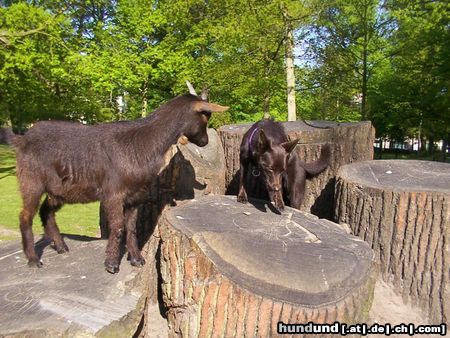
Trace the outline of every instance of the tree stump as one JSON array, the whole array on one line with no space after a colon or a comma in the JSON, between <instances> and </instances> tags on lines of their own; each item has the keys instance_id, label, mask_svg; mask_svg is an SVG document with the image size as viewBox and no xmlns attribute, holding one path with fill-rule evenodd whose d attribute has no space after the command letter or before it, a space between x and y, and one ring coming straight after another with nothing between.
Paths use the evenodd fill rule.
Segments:
<instances>
[{"instance_id":1,"label":"tree stump","mask_svg":"<svg viewBox=\"0 0 450 338\"><path fill-rule=\"evenodd\" d=\"M146 265L141 269L144 276L151 276L146 283L147 306L158 303L159 291L159 248L160 244L157 225L160 215L167 206L175 206L177 202L209 194L223 194L225 190L225 161L222 145L217 133L214 129L208 129L209 143L204 147L199 147L191 143L184 144L180 142L172 147L165 155L164 165L153 182L150 191L150 202L144 206L140 208L137 227L142 254L146 260ZM106 220L100 207L101 238L107 238L109 233ZM141 332L146 336L153 336L147 324L149 318L146 308Z\"/></svg>"},{"instance_id":2,"label":"tree stump","mask_svg":"<svg viewBox=\"0 0 450 338\"><path fill-rule=\"evenodd\" d=\"M70 248L70 252L59 256L50 246L48 241L39 240L36 245L38 253L43 252L42 259L45 265L40 269L27 267L27 260L23 254L20 241L10 241L0 244L0 337L131 337L138 329L146 301L145 288L151 276L141 274L141 269L133 268L124 258L119 273L113 275L106 272L103 263L106 241L87 237L66 235L65 240Z\"/></svg>"},{"instance_id":3,"label":"tree stump","mask_svg":"<svg viewBox=\"0 0 450 338\"><path fill-rule=\"evenodd\" d=\"M334 179L339 168L344 164L373 159L373 147L375 132L370 122L348 123L339 123L320 121L313 121L314 126L328 129L320 129L311 127L300 121L282 123L290 139L300 138L301 144L297 145L296 149L301 159L307 162L312 162L319 157L321 147L327 143L331 145L332 153L331 164L326 170L316 177L307 180L305 199L301 210L310 212L322 218L332 219L333 215L334 191ZM238 191L238 183L240 162L239 161L239 150L243 135L250 128L251 124L225 125L218 130L225 151L226 171L226 193L236 195ZM264 198L260 190L251 188L258 185L252 182L249 191L250 196Z\"/></svg>"},{"instance_id":4,"label":"tree stump","mask_svg":"<svg viewBox=\"0 0 450 338\"><path fill-rule=\"evenodd\" d=\"M450 297L449 274L450 265L449 238L450 165L436 162L387 160L361 162L341 167L337 177L335 215L338 222L348 224L354 234L362 238L371 245L377 258L381 263L381 271L383 279L394 284L405 300L409 299L422 308L436 324L448 321L450 313Z\"/></svg>"},{"instance_id":5,"label":"tree stump","mask_svg":"<svg viewBox=\"0 0 450 338\"><path fill-rule=\"evenodd\" d=\"M138 237L144 246L142 252L147 262L144 268L144 273L152 276L149 281L147 293L148 297L148 304L155 304L160 301L159 288L160 279L159 274L159 233L157 224L163 210L168 206L174 206L180 201L190 199L209 194L223 194L225 190L225 162L222 145L217 133L214 129L208 129L209 143L204 147L199 147L191 143L174 145L165 155L165 164L156 178L150 190L150 202L140 209L138 220ZM153 336L148 330L146 325L148 318L147 314L144 319L144 326L142 330L146 335Z\"/></svg>"},{"instance_id":6,"label":"tree stump","mask_svg":"<svg viewBox=\"0 0 450 338\"><path fill-rule=\"evenodd\" d=\"M206 196L166 210L159 223L161 238L161 267L163 299L168 310L169 334L187 337L271 337L277 334L277 322L290 323L332 323L336 321L352 323L365 321L371 305L376 274L372 251L365 242L351 235L334 223L288 207L282 215L278 215L270 210L270 205L263 201L253 200L248 204L237 203L234 196Z\"/></svg>"}]
</instances>

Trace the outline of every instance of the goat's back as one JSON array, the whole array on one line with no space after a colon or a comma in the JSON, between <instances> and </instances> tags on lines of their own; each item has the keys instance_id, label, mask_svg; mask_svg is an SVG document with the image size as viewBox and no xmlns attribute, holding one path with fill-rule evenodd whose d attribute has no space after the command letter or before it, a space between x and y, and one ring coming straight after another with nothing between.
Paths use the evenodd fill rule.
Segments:
<instances>
[{"instance_id":1,"label":"goat's back","mask_svg":"<svg viewBox=\"0 0 450 338\"><path fill-rule=\"evenodd\" d=\"M36 123L24 136L15 136L14 142L17 158L17 175L21 183L26 184L32 179L44 186L45 191L58 196L63 196L70 200L84 202L97 199L96 191L100 191L105 180L111 180L111 175L117 175L117 164L120 152L120 148L114 145L114 133L127 126L120 123L104 125L89 126L78 123L59 121L44 121Z\"/></svg>"}]
</instances>

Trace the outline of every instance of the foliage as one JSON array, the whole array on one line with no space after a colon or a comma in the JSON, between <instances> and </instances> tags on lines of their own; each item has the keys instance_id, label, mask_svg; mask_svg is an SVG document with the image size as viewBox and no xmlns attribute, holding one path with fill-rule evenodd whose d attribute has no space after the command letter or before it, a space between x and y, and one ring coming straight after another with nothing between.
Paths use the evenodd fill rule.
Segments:
<instances>
[{"instance_id":1,"label":"foliage","mask_svg":"<svg viewBox=\"0 0 450 338\"><path fill-rule=\"evenodd\" d=\"M448 137L449 131L449 19L449 4L442 0L424 2L419 0L207 0L103 0L83 2L67 0L0 1L0 124L10 123L19 128L40 119L69 119L87 123L134 118L147 115L163 102L178 94L186 92L185 80L190 80L199 91L204 85L210 89L210 100L231 106L229 113L215 116L210 123L215 127L230 123L256 121L268 113L280 121L286 119L286 84L284 47L287 27L294 26L296 39L297 115L307 119L330 119L338 121L373 120L378 135L398 138L414 135L430 139Z\"/></svg>"},{"instance_id":2,"label":"foliage","mask_svg":"<svg viewBox=\"0 0 450 338\"><path fill-rule=\"evenodd\" d=\"M388 135L400 138L405 136L426 137L431 139L440 138L447 138L450 131L450 122L449 101L450 69L448 63L450 55L450 44L449 18L450 5L443 1L424 2L418 1L393 1L391 15L395 20L397 28L391 38L395 51L386 66L376 79L374 88L376 92L371 103L375 112L374 119L379 135Z\"/></svg>"}]
</instances>

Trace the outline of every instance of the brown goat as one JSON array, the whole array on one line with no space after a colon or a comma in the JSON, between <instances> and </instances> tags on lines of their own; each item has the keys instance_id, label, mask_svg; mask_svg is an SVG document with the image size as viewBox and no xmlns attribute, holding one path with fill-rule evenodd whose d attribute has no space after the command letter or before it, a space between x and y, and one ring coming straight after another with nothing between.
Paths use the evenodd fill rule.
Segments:
<instances>
[{"instance_id":1,"label":"brown goat","mask_svg":"<svg viewBox=\"0 0 450 338\"><path fill-rule=\"evenodd\" d=\"M193 94L187 94L175 98L160 107L149 116L138 120L99 124L91 126L71 122L55 121L38 122L23 136L13 136L11 142L15 146L17 157L17 172L23 203L23 208L20 214L20 226L24 251L30 265L41 267L42 263L36 254L32 229L32 220L38 209L42 194L47 194L39 210L46 237L51 240L58 254L66 252L68 248L60 234L55 218L55 213L66 203L85 203L98 200L102 202L110 229L110 233L106 250L105 268L113 274L119 271L121 237L126 229L126 242L131 264L135 266L141 266L146 263L138 248L136 234L137 207L145 202L149 194L150 183L162 166L164 153L183 135L191 142L199 146L204 146L208 143L207 124L212 112L226 111L228 107L206 102Z\"/></svg>"}]
</instances>

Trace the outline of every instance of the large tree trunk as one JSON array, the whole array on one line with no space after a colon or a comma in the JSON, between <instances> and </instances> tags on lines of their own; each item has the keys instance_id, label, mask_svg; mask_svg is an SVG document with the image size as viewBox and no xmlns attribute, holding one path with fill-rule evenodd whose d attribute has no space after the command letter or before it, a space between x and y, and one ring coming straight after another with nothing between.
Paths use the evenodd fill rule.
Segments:
<instances>
[{"instance_id":1,"label":"large tree trunk","mask_svg":"<svg viewBox=\"0 0 450 338\"><path fill-rule=\"evenodd\" d=\"M374 130L370 122L348 123L341 123L314 121L313 124L322 128L327 127L329 129L321 129L313 128L300 121L283 123L290 139L300 138L300 142L305 143L297 145L296 150L299 154L301 159L307 162L311 162L317 159L324 144L330 143L332 151L332 157L330 167L319 175L307 180L305 201L301 210L307 211L324 218L332 219L333 215L334 191L334 178L338 170L342 165L358 161L371 160L373 156ZM219 129L219 134L224 146L226 165L226 193L236 195L238 191L239 166L239 150L243 135L252 124L226 125ZM252 197L264 198L261 191L248 191Z\"/></svg>"},{"instance_id":2,"label":"large tree trunk","mask_svg":"<svg viewBox=\"0 0 450 338\"><path fill-rule=\"evenodd\" d=\"M337 177L335 215L338 222L348 224L355 235L359 236L371 245L381 266L381 272L385 281L393 282L406 301L411 300L422 308L429 316L434 324L446 323L450 314L450 291L449 280L450 258L449 249L450 227L449 222L450 204L450 165L436 162L418 161L371 161L342 166Z\"/></svg>"},{"instance_id":3,"label":"large tree trunk","mask_svg":"<svg viewBox=\"0 0 450 338\"><path fill-rule=\"evenodd\" d=\"M160 221L162 286L164 303L168 310L169 336L198 337L276 337L278 322L289 323L333 323L337 321L348 323L365 323L371 305L376 274L372 251L366 243L354 238L336 224L290 208L282 215L273 214L266 202L253 200L251 204L237 203L235 198L230 196L207 196L166 211Z\"/></svg>"}]
</instances>

